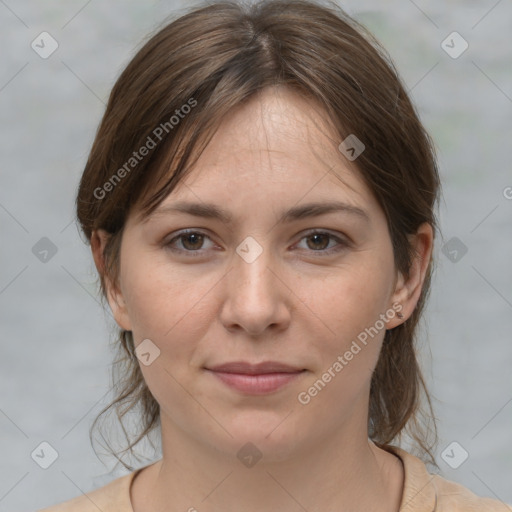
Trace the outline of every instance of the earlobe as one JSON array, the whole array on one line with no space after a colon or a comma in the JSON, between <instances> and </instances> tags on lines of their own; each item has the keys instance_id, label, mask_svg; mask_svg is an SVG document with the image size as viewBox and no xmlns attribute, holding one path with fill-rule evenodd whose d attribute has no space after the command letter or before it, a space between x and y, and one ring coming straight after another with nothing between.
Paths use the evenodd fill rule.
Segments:
<instances>
[{"instance_id":1,"label":"earlobe","mask_svg":"<svg viewBox=\"0 0 512 512\"><path fill-rule=\"evenodd\" d=\"M103 229L99 229L92 232L90 243L95 265L99 274L103 277L107 299L116 322L121 328L130 331L131 326L124 299L121 292L116 283L114 283L105 271L105 265L104 252L105 246L111 235Z\"/></svg>"},{"instance_id":2,"label":"earlobe","mask_svg":"<svg viewBox=\"0 0 512 512\"><path fill-rule=\"evenodd\" d=\"M420 225L416 234L409 237L409 240L413 249L413 258L408 276L405 278L402 273L398 273L392 298L392 304L399 303L402 307L401 312L404 318L395 322L398 325L410 317L415 308L421 294L432 252L434 236L432 226L426 222ZM390 329L396 325L390 325Z\"/></svg>"}]
</instances>

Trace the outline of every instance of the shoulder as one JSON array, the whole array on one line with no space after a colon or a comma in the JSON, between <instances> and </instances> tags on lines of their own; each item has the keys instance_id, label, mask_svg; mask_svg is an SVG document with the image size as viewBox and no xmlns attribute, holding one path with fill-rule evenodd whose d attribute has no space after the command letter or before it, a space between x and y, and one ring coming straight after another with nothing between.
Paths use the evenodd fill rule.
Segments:
<instances>
[{"instance_id":1,"label":"shoulder","mask_svg":"<svg viewBox=\"0 0 512 512\"><path fill-rule=\"evenodd\" d=\"M128 474L113 480L104 486L97 489L64 502L40 510L37 512L98 512L99 509L103 512L133 512L130 497L130 486L134 476L141 470L137 470Z\"/></svg>"},{"instance_id":2,"label":"shoulder","mask_svg":"<svg viewBox=\"0 0 512 512\"><path fill-rule=\"evenodd\" d=\"M417 457L398 447L390 446L389 450L401 459L404 467L404 485L400 512L512 512L512 506L505 504L499 500L478 496L462 485L444 478L437 474L429 473L425 464Z\"/></svg>"},{"instance_id":3,"label":"shoulder","mask_svg":"<svg viewBox=\"0 0 512 512\"><path fill-rule=\"evenodd\" d=\"M439 508L439 512L445 512L457 510L465 511L492 512L512 512L512 506L509 506L499 500L477 496L467 488L455 482L443 478L438 475L433 475L433 483L437 490Z\"/></svg>"}]
</instances>

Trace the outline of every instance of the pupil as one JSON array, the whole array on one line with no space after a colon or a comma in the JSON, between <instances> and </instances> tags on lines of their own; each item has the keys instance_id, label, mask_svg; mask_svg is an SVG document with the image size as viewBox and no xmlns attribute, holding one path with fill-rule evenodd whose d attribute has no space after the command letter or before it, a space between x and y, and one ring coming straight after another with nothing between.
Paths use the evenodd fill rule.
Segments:
<instances>
[{"instance_id":1,"label":"pupil","mask_svg":"<svg viewBox=\"0 0 512 512\"><path fill-rule=\"evenodd\" d=\"M315 239L318 243L318 240L323 238L325 243L326 238L327 240L327 235L317 234L313 234L315 235L311 235L310 239ZM322 244L321 243L322 247L319 247L317 243L315 248L322 248L322 249L326 247L326 243Z\"/></svg>"},{"instance_id":2,"label":"pupil","mask_svg":"<svg viewBox=\"0 0 512 512\"><path fill-rule=\"evenodd\" d=\"M202 235L196 234L188 234L190 235L186 235L185 239L185 244L184 244L186 247L196 249L200 247L197 247L197 245L199 240L199 246L201 245L202 239ZM195 243L192 240L192 244L189 244L190 239L193 239L196 238ZM192 245L192 247L189 246Z\"/></svg>"}]
</instances>

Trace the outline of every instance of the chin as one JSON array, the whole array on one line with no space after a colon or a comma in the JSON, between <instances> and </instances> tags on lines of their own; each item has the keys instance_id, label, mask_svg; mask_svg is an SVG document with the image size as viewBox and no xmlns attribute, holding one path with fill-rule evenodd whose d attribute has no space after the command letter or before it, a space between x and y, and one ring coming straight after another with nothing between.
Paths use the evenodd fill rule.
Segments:
<instances>
[{"instance_id":1,"label":"chin","mask_svg":"<svg viewBox=\"0 0 512 512\"><path fill-rule=\"evenodd\" d=\"M289 414L291 409L282 413L267 410L237 411L231 422L223 422L224 427L228 430L232 437L223 436L223 441L215 445L219 448L236 454L242 456L247 452L254 451L257 456L259 451L267 462L283 460L290 458L299 443L305 442L303 429L297 427L292 417L294 413Z\"/></svg>"}]
</instances>

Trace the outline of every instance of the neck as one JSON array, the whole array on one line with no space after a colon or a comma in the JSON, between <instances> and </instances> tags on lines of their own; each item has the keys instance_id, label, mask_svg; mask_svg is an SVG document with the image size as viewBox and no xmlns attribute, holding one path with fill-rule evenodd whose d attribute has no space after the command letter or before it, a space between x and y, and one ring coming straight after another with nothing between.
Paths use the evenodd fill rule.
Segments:
<instances>
[{"instance_id":1,"label":"neck","mask_svg":"<svg viewBox=\"0 0 512 512\"><path fill-rule=\"evenodd\" d=\"M313 440L311 446L285 456L264 446L262 458L253 465L255 452L247 451L246 465L233 453L222 452L210 445L206 445L169 423L162 421L162 440L163 458L140 473L133 484L132 497L134 512L150 509L157 512L182 511L214 512L220 510L279 510L283 512L302 510L310 512L333 510L344 512L356 510L387 512L395 512L399 509L403 483L402 464L396 456L380 449L363 434L349 431L341 435L338 431L333 437Z\"/></svg>"}]
</instances>

